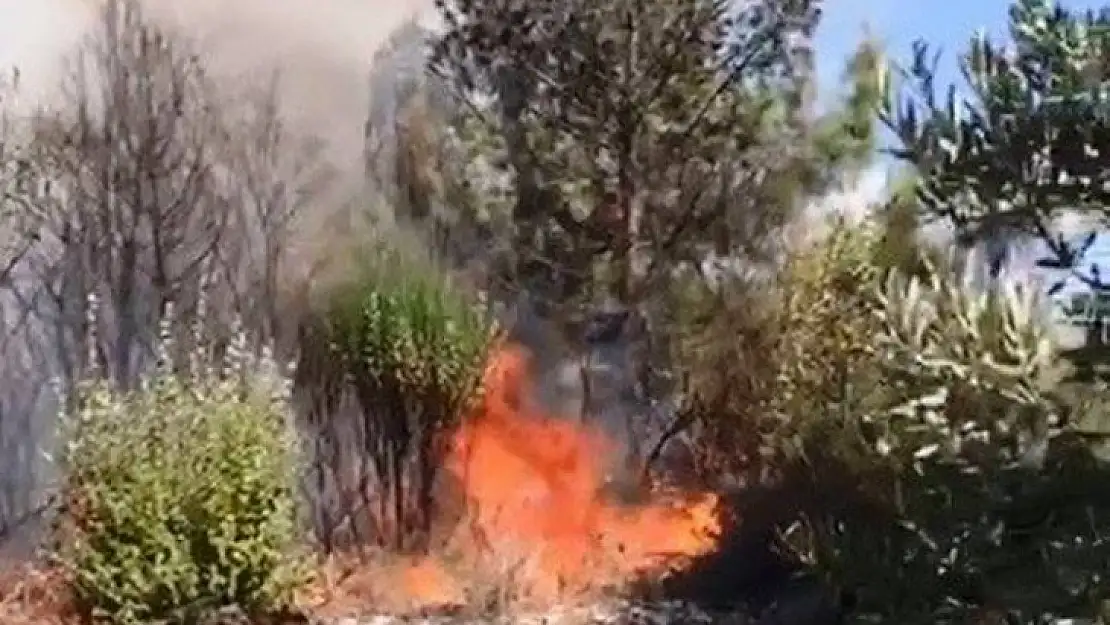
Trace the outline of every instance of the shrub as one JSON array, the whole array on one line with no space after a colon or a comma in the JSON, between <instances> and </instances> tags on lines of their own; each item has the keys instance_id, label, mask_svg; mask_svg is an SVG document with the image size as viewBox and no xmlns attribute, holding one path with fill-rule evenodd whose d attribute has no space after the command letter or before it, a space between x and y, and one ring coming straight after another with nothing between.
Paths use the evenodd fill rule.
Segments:
<instances>
[{"instance_id":1,"label":"shrub","mask_svg":"<svg viewBox=\"0 0 1110 625\"><path fill-rule=\"evenodd\" d=\"M969 273L955 265L926 262L918 278L879 270L869 259L875 235L867 226L837 229L821 244L791 258L784 275L780 349L776 353L777 390L770 405L773 427L765 434L794 510L786 518L785 546L830 578L860 590L861 609L877 619L911 623L958 622L987 606L1010 610L1025 623L1048 614L1088 615L1097 602L1098 581L1106 576L1105 505L1096 493L1107 477L1076 427L1089 420L1083 410L1066 406L1059 390L1067 368L1052 343L1050 322L1034 289L1006 279L988 288L974 286Z\"/></svg>"},{"instance_id":2,"label":"shrub","mask_svg":"<svg viewBox=\"0 0 1110 625\"><path fill-rule=\"evenodd\" d=\"M122 624L157 622L189 623L215 609L232 605L254 614L288 607L294 589L304 580L295 510L297 477L296 454L282 400L264 391L254 380L177 377L163 370L140 390L122 394L99 382L88 382L77 395L75 413L65 420L70 434L63 455L69 470L68 497L71 506L58 554L72 574L76 602L87 615Z\"/></svg>"},{"instance_id":3,"label":"shrub","mask_svg":"<svg viewBox=\"0 0 1110 625\"><path fill-rule=\"evenodd\" d=\"M671 307L676 312L670 320L674 360L685 381L680 414L700 427L700 454L717 456L705 468L730 474L746 485L781 478L781 470L801 451L800 440L833 437L835 443L851 443L837 453L868 454L861 442L835 433L852 425L856 415L888 401L877 377L873 340L881 324L872 314L875 298L869 290L880 274L868 260L870 235L845 223L836 223L821 243L790 254L775 280L760 281L741 278L721 282L711 288L695 280L686 281Z\"/></svg>"},{"instance_id":4,"label":"shrub","mask_svg":"<svg viewBox=\"0 0 1110 625\"><path fill-rule=\"evenodd\" d=\"M968 273L931 268L926 280L891 277L881 288L879 312L884 328L876 340L887 362L885 380L901 389L901 401L876 419L881 452L898 460L901 498L898 512L904 530L891 555L914 564L903 569L901 593L918 599L918 623L957 617L986 605L1003 608L1025 623L1051 615L1090 616L1097 606L1100 581L1107 573L1106 502L1099 493L1108 475L1079 434L1086 415L1080 406L1069 406L1061 385L1070 368L1053 343L1051 321L1036 286L1004 278L988 289L973 286Z\"/></svg>"},{"instance_id":5,"label":"shrub","mask_svg":"<svg viewBox=\"0 0 1110 625\"><path fill-rule=\"evenodd\" d=\"M364 480L354 493L371 501L341 502L347 509L338 515L351 515L354 508L370 511L355 521L371 524L367 535L354 537L357 541L384 542L395 548L419 547L430 532L442 434L451 429L474 396L492 331L486 312L460 291L428 257L394 246L369 247L356 256L341 280L325 288L311 326L303 335L298 387L311 395L314 415L321 425L318 443L330 449L332 466L320 469L340 473L339 463L355 463ZM340 423L340 407L350 398L357 407L356 424ZM333 537L327 536L342 520L332 518L317 528L326 543ZM344 452L357 454L357 459L343 458ZM372 475L378 484L366 483Z\"/></svg>"}]
</instances>

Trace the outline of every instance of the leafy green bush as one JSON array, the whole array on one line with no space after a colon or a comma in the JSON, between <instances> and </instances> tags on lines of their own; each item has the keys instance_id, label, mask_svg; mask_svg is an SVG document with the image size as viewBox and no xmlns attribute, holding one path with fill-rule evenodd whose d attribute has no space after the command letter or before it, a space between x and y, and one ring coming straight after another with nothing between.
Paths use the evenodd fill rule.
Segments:
<instances>
[{"instance_id":1,"label":"leafy green bush","mask_svg":"<svg viewBox=\"0 0 1110 625\"><path fill-rule=\"evenodd\" d=\"M390 394L390 400L405 400L430 417L453 417L460 401L468 397L481 369L490 334L487 318L475 303L458 293L431 266L423 265L399 252L381 251L376 258L368 260L344 287L333 292L326 319L332 352L349 372L361 374L355 384L372 386L376 392Z\"/></svg>"},{"instance_id":2,"label":"leafy green bush","mask_svg":"<svg viewBox=\"0 0 1110 625\"><path fill-rule=\"evenodd\" d=\"M163 372L138 391L122 394L99 382L88 383L76 397L76 413L67 416L68 442L63 455L69 470L67 532L62 534L58 555L72 573L75 599L88 615L124 625L151 622L189 623L220 607L236 606L252 614L288 607L294 589L305 579L296 517L297 457L282 398L274 398L253 380L187 379Z\"/></svg>"},{"instance_id":3,"label":"leafy green bush","mask_svg":"<svg viewBox=\"0 0 1110 625\"><path fill-rule=\"evenodd\" d=\"M728 472L745 484L781 479L781 469L803 451L799 442L820 437L848 445L855 455L869 455L868 447L839 431L853 429L857 415L889 402L878 377L873 346L880 324L872 314L875 297L869 290L881 273L868 260L870 240L868 233L844 224L833 224L828 237L789 256L774 281L730 280L711 287L694 279L683 282L668 309L675 311L668 320L673 362L683 378L681 414L699 425L701 453L719 457L710 460L709 472Z\"/></svg>"},{"instance_id":4,"label":"leafy green bush","mask_svg":"<svg viewBox=\"0 0 1110 625\"><path fill-rule=\"evenodd\" d=\"M902 497L898 512L906 532L901 539L901 556L912 553L916 570L917 598L922 601L920 623L955 617L986 604L1002 607L1026 622L1049 615L1090 616L1098 606L1100 581L1107 575L1107 504L1099 492L1109 475L1079 433L1088 416L1064 396L1062 384L1071 369L1053 343L1051 322L1036 287L1004 279L988 291L972 286L966 273L942 272L933 267L926 281L893 276L881 287L879 313L885 327L877 341L888 364L885 379L904 390L902 401L877 419L882 452L898 459Z\"/></svg>"},{"instance_id":5,"label":"leafy green bush","mask_svg":"<svg viewBox=\"0 0 1110 625\"><path fill-rule=\"evenodd\" d=\"M838 226L824 242L791 258L783 277L778 351L773 352L777 383L764 436L794 509L785 520L784 545L831 580L860 590L861 610L882 621L910 623L958 622L987 607L1009 610L1025 622L1047 615L1089 616L1099 601L1098 581L1107 575L1107 506L1097 494L1108 475L1085 441L1089 410L1069 406L1060 393L1068 365L1057 352L1037 292L1006 279L989 289L973 286L969 274L955 265L926 264L919 278L881 270L870 260L877 233L866 224L861 227Z\"/></svg>"},{"instance_id":6,"label":"leafy green bush","mask_svg":"<svg viewBox=\"0 0 1110 625\"><path fill-rule=\"evenodd\" d=\"M359 454L359 459L345 459L334 451L329 462L367 464L378 488L358 488L358 492L374 491L375 501L341 502L345 507L362 509L362 522L369 520L372 535L355 537L358 541L385 542L396 548L420 547L409 539L426 540L433 520L434 492L443 434L452 428L475 394L491 334L491 326L486 312L454 286L431 260L415 252L384 245L365 248L348 267L343 278L325 289L311 326L302 337L298 387L309 392L321 426L320 446ZM336 422L344 399L353 399L361 422L353 425ZM342 510L318 512L317 519L351 514ZM318 533L326 544L333 528L317 526ZM339 473L338 465L320 469Z\"/></svg>"}]
</instances>

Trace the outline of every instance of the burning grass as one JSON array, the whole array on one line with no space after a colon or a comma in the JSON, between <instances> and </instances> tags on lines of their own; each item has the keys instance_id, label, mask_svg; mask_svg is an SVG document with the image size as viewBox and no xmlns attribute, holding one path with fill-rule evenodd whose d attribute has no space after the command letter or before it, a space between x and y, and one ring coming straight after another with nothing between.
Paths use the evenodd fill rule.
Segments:
<instances>
[{"instance_id":1,"label":"burning grass","mask_svg":"<svg viewBox=\"0 0 1110 625\"><path fill-rule=\"evenodd\" d=\"M606 464L616 447L601 431L577 419L548 414L529 402L529 353L514 345L494 351L483 382L484 395L478 411L454 433L443 467L464 494L465 510L438 552L417 557L375 556L335 561L342 572L331 577L339 582L326 592L332 595L324 610L344 609L354 595L400 611L453 610L508 612L537 609L551 605L594 601L619 593L629 585L647 578L660 578L689 561L715 549L721 528L718 500L712 493L652 492L643 504L629 505L606 496L604 487Z\"/></svg>"},{"instance_id":2,"label":"burning grass","mask_svg":"<svg viewBox=\"0 0 1110 625\"><path fill-rule=\"evenodd\" d=\"M647 504L633 506L614 502L604 495L605 465L616 449L601 431L578 420L545 413L529 405L529 356L522 348L507 346L495 352L486 372L482 409L457 431L444 466L463 489L467 510L449 544L469 570L508 571L521 596L539 602L563 601L601 589L617 587L641 576L662 574L685 558L697 557L713 549L719 532L717 501L712 494L694 495L659 494ZM412 593L439 604L450 598L459 582L447 582L443 592L433 580L453 580L446 566L433 559L421 560Z\"/></svg>"},{"instance_id":3,"label":"burning grass","mask_svg":"<svg viewBox=\"0 0 1110 625\"><path fill-rule=\"evenodd\" d=\"M616 502L604 494L605 468L615 448L602 432L576 419L547 414L529 402L529 355L522 348L507 346L495 351L487 368L480 407L453 435L442 467L462 492L465 509L435 553L410 556L378 552L334 557L321 566L313 582L300 593L299 606L321 619L385 613L454 612L507 614L596 601L619 594L632 583L661 577L715 548L721 528L718 501L714 495L654 492L638 505ZM64 575L29 569L11 572L3 581L3 623L77 623Z\"/></svg>"},{"instance_id":4,"label":"burning grass","mask_svg":"<svg viewBox=\"0 0 1110 625\"><path fill-rule=\"evenodd\" d=\"M5 567L0 570L0 621L6 625L72 625L80 622L70 594L68 580L63 572L55 568L30 563L19 565L0 565Z\"/></svg>"}]
</instances>

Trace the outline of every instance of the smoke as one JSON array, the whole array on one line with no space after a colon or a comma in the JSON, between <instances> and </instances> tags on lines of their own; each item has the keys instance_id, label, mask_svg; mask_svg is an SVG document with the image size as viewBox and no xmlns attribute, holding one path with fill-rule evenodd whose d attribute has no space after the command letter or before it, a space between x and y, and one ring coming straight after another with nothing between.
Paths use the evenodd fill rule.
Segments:
<instances>
[{"instance_id":1,"label":"smoke","mask_svg":"<svg viewBox=\"0 0 1110 625\"><path fill-rule=\"evenodd\" d=\"M286 131L296 139L315 137L323 142L318 165L340 175L328 191L337 195L313 205L312 213L326 213L364 194L363 131L372 105L404 78L403 71L420 71L420 62L395 65L406 70L370 72L376 54L397 30L413 20L424 22L432 13L432 0L234 0L189 0L137 0L146 19L178 38L186 38L201 56L217 87L233 96L254 86L264 87L277 70L278 96ZM40 489L46 486L49 471L41 457L53 427L54 395L46 382L55 367L42 357L32 358L44 330L29 329L4 343L10 352L0 373L0 538L0 561L9 548L22 548L31 538L32 527L21 520L36 507ZM63 93L76 51L99 32L101 0L0 0L0 74L18 70L18 89L0 89L0 109L6 117L16 119L40 109L61 110L73 101ZM0 328L13 322L11 297L0 297ZM419 40L401 52L419 53ZM316 235L300 232L302 246ZM0 241L7 242L14 234L0 232Z\"/></svg>"},{"instance_id":2,"label":"smoke","mask_svg":"<svg viewBox=\"0 0 1110 625\"><path fill-rule=\"evenodd\" d=\"M297 131L323 138L329 146L328 156L337 163L353 162L361 155L363 128L372 92L367 80L372 59L390 34L410 20L425 22L433 15L432 0L238 0L229 3L223 0L138 0L146 15L159 25L173 30L194 41L214 75L230 85L267 78L276 68L282 74L281 98L291 126ZM21 76L20 105L51 105L66 68L66 58L96 26L97 1L79 0L0 0L0 66L4 68L18 67Z\"/></svg>"},{"instance_id":3,"label":"smoke","mask_svg":"<svg viewBox=\"0 0 1110 625\"><path fill-rule=\"evenodd\" d=\"M187 2L144 0L149 16L181 29L187 36L195 38L208 59L211 71L235 79L265 77L276 67L282 74L282 98L290 123L300 131L322 137L328 142L332 156L341 162L358 160L363 147L363 128L370 100L369 70L374 55L398 27L431 13L432 0L287 0L279 3L268 0L194 0ZM375 87L390 88L387 83Z\"/></svg>"},{"instance_id":4,"label":"smoke","mask_svg":"<svg viewBox=\"0 0 1110 625\"><path fill-rule=\"evenodd\" d=\"M188 0L137 0L146 19L177 37L190 40L218 85L232 93L266 84L276 70L280 79L278 93L286 128L295 135L322 139L321 165L339 173L339 179L327 189L331 197L314 199L311 213L286 252L293 260L283 270L288 283L299 283L308 267L326 255L330 272L344 271L343 238L353 236L352 228L340 233L320 223L348 203L372 211L375 205L364 175L363 151L368 114L386 132L397 110L393 90L421 70L419 29L404 29L413 20L426 27L434 24L433 0ZM98 35L100 0L0 0L0 69L18 67L21 81L15 99L0 99L8 112L29 112L38 107L63 108L72 101L61 91L72 65L68 61L89 38ZM557 406L560 412L574 413L583 404L580 372L543 320L518 310L516 328L532 340L523 341L545 358L537 382L540 399ZM632 415L642 413L644 406L628 397L629 380L610 380L607 373L591 384L591 413L617 437L631 436L626 430ZM26 400L35 406L15 406L0 396L0 412L7 412L9 423L48 423L50 419L30 419L28 415L51 413L49 393ZM602 348L592 360L596 368L620 372L625 345ZM7 441L31 455L31 443L41 441L46 432L8 432L0 427L0 445ZM26 389L46 387L0 374L0 390L22 399ZM45 376L52 367L35 361L18 367L29 376ZM416 241L418 232L391 237L391 243ZM18 477L21 492L33 484L38 476ZM12 511L0 501L0 527ZM12 501L25 498L29 493L20 492ZM387 59L378 55L389 46ZM27 337L28 345L42 337ZM314 273L314 282L327 277ZM0 318L6 305L0 300Z\"/></svg>"}]
</instances>

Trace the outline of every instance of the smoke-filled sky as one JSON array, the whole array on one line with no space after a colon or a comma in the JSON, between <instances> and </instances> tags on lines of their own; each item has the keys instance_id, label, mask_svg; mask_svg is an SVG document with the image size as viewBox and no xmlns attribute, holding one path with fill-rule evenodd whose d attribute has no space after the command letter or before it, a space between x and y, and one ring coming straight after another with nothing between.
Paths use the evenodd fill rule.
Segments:
<instances>
[{"instance_id":1,"label":"smoke-filled sky","mask_svg":"<svg viewBox=\"0 0 1110 625\"><path fill-rule=\"evenodd\" d=\"M223 73L248 74L264 79L271 70L279 67L285 80L284 98L296 122L307 130L327 136L335 150L357 158L362 146L361 129L368 101L367 71L372 55L389 34L409 17L430 12L432 0L185 0L138 0L143 9L161 24L173 23L201 45L213 69ZM0 0L0 68L20 67L25 91L40 99L58 82L61 56L89 32L98 0Z\"/></svg>"},{"instance_id":2,"label":"smoke-filled sky","mask_svg":"<svg viewBox=\"0 0 1110 625\"><path fill-rule=\"evenodd\" d=\"M342 159L356 156L361 147L361 128L369 98L365 74L371 55L392 30L414 14L431 15L431 0L225 0L139 0L148 10L162 18L171 17L193 36L205 42L217 66L232 72L280 67L286 75L286 103L303 129L326 135L332 145L332 155ZM826 103L835 98L844 60L858 42L865 26L884 42L893 58L908 58L911 43L920 36L943 50L942 78L957 81L956 56L976 29L982 28L993 35L1004 35L1009 0L976 0L968 2L865 0L829 0L818 35L819 69L822 99ZM97 0L0 0L0 68L20 66L27 93L40 99L58 79L60 53L78 41L89 26L91 10ZM877 167L862 184L859 195L881 194L886 164ZM1079 8L1096 6L1095 0L1065 0L1067 6ZM1095 252L1110 256L1110 241Z\"/></svg>"}]
</instances>

